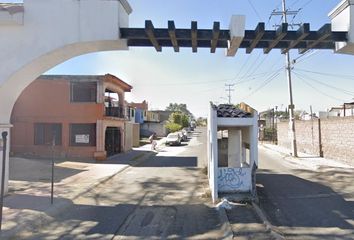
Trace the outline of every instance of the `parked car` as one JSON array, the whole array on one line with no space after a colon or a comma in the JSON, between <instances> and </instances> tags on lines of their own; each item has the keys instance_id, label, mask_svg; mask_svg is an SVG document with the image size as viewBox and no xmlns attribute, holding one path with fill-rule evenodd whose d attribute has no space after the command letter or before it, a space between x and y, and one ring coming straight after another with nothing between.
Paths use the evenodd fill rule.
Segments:
<instances>
[{"instance_id":1,"label":"parked car","mask_svg":"<svg viewBox=\"0 0 354 240\"><path fill-rule=\"evenodd\" d=\"M174 132L176 133L171 133L167 135L165 144L168 145L180 145L182 140L180 133Z\"/></svg>"}]
</instances>

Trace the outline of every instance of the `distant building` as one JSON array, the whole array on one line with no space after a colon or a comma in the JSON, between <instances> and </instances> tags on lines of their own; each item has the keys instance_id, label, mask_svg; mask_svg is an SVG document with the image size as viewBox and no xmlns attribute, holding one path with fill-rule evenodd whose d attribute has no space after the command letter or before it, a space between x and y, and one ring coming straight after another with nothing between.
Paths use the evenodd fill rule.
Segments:
<instances>
[{"instance_id":1,"label":"distant building","mask_svg":"<svg viewBox=\"0 0 354 240\"><path fill-rule=\"evenodd\" d=\"M55 142L54 152L57 156L66 157L90 157L98 159L104 159L108 156L131 149L133 140L133 126L126 114L124 102L125 92L131 92L131 86L113 75L107 74L98 76L72 75L53 75L41 76L26 88L18 99L14 107L11 120L13 125L11 142L12 146L11 151L15 154L41 156L50 156L52 152L51 146L54 138Z\"/></svg>"}]
</instances>

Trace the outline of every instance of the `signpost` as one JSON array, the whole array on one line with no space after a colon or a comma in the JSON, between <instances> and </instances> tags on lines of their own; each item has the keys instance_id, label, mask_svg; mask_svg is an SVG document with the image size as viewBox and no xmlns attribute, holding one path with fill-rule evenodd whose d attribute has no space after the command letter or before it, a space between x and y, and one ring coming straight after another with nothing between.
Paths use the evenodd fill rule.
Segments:
<instances>
[{"instance_id":1,"label":"signpost","mask_svg":"<svg viewBox=\"0 0 354 240\"><path fill-rule=\"evenodd\" d=\"M54 155L55 139L55 134L53 135L52 146L52 155L51 172L51 204L53 204L54 196Z\"/></svg>"},{"instance_id":2,"label":"signpost","mask_svg":"<svg viewBox=\"0 0 354 240\"><path fill-rule=\"evenodd\" d=\"M7 137L8 133L5 131L3 132L2 133L3 146L2 149L3 153L2 160L2 167L1 184L1 188L0 205L0 232L1 230L2 224L3 206L4 193L5 181L5 174L6 160L7 142Z\"/></svg>"}]
</instances>

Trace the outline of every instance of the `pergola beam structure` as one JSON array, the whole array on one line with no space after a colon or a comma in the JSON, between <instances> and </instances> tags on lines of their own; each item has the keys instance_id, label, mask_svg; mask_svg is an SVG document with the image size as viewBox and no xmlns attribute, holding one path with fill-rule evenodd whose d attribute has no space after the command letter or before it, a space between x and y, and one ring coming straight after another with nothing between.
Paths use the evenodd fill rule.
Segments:
<instances>
[{"instance_id":1,"label":"pergola beam structure","mask_svg":"<svg viewBox=\"0 0 354 240\"><path fill-rule=\"evenodd\" d=\"M176 34L176 30L175 26L174 21L168 21L168 30L171 41L172 44L175 52L179 52L179 48L177 39Z\"/></svg>"},{"instance_id":2,"label":"pergola beam structure","mask_svg":"<svg viewBox=\"0 0 354 240\"><path fill-rule=\"evenodd\" d=\"M282 50L282 54L288 53L290 49L294 48L298 44L310 34L310 25L307 23L305 23L298 29L296 33L297 37L297 39L290 42L289 46L287 48L283 49Z\"/></svg>"},{"instance_id":3,"label":"pergola beam structure","mask_svg":"<svg viewBox=\"0 0 354 240\"><path fill-rule=\"evenodd\" d=\"M155 36L154 31L154 27L151 20L146 20L145 23L145 32L151 43L154 47L155 47L156 51L160 52L162 51L162 47L159 44Z\"/></svg>"},{"instance_id":4,"label":"pergola beam structure","mask_svg":"<svg viewBox=\"0 0 354 240\"><path fill-rule=\"evenodd\" d=\"M197 23L196 21L192 21L191 24L191 34L190 32L191 38L192 48L192 52L195 53L197 52L198 42L197 43L198 34Z\"/></svg>"},{"instance_id":5,"label":"pergola beam structure","mask_svg":"<svg viewBox=\"0 0 354 240\"><path fill-rule=\"evenodd\" d=\"M211 42L211 47L210 51L211 53L215 53L220 33L220 22L214 22L213 27L212 35L213 35Z\"/></svg>"},{"instance_id":6,"label":"pergola beam structure","mask_svg":"<svg viewBox=\"0 0 354 240\"><path fill-rule=\"evenodd\" d=\"M145 28L120 28L120 37L127 40L128 46L143 47L149 47L153 46L157 51L161 51L163 47L173 47L175 52L178 52L181 47L185 47L192 48L192 52L197 52L197 48L209 48L212 53L218 48L228 48L231 46L230 41L232 42L230 30L220 29L220 23L214 23L213 29L197 29L197 22L193 21L190 29L176 29L173 21L168 21L168 28L154 28L151 21L146 21ZM307 23L303 24L297 31L289 31L284 24L276 30L264 30L264 23L258 23L256 30L245 30L239 44L238 48L246 48L246 52L250 53L255 49L263 49L265 53L269 53L272 49L281 49L283 54L293 49L300 49L300 54L310 49L335 49L335 42L347 42L347 32L332 32L330 23L325 25L317 31L310 31L310 25Z\"/></svg>"},{"instance_id":7,"label":"pergola beam structure","mask_svg":"<svg viewBox=\"0 0 354 240\"><path fill-rule=\"evenodd\" d=\"M255 37L251 42L250 46L246 49L246 53L249 54L250 54L257 45L262 38L265 32L265 24L263 23L259 23L256 28L255 31Z\"/></svg>"},{"instance_id":8,"label":"pergola beam structure","mask_svg":"<svg viewBox=\"0 0 354 240\"><path fill-rule=\"evenodd\" d=\"M270 43L269 47L264 49L264 54L268 54L281 40L285 37L288 31L288 23L282 23L279 27L276 32L276 38Z\"/></svg>"},{"instance_id":9,"label":"pergola beam structure","mask_svg":"<svg viewBox=\"0 0 354 240\"><path fill-rule=\"evenodd\" d=\"M307 45L305 48L299 49L299 54L302 54L311 49L315 48L317 44L322 43L320 42L328 38L332 33L331 28L331 24L325 24L324 26L320 28L317 32L317 39L314 41L310 41L306 42L306 46Z\"/></svg>"}]
</instances>

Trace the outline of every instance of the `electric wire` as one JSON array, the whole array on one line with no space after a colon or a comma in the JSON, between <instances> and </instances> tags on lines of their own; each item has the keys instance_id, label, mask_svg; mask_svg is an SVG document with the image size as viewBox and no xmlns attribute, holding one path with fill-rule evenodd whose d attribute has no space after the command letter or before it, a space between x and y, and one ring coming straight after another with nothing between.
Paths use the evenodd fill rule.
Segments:
<instances>
[{"instance_id":1,"label":"electric wire","mask_svg":"<svg viewBox=\"0 0 354 240\"><path fill-rule=\"evenodd\" d=\"M344 102L344 100L330 95L322 91L315 87L307 81L307 80L300 76L295 72L294 73L294 74L297 78L301 80L307 85L311 88L315 90L317 92L322 94L323 95L328 97L329 98L339 101Z\"/></svg>"},{"instance_id":2,"label":"electric wire","mask_svg":"<svg viewBox=\"0 0 354 240\"><path fill-rule=\"evenodd\" d=\"M313 71L305 69L297 68L297 71L300 71L310 73L326 76L331 76L343 78L347 79L354 80L354 75L351 75L337 74L325 72L321 72Z\"/></svg>"},{"instance_id":3,"label":"electric wire","mask_svg":"<svg viewBox=\"0 0 354 240\"><path fill-rule=\"evenodd\" d=\"M257 88L249 94L243 98L243 101L250 97L259 91L263 88L267 86L270 82L271 83L278 75L279 77L280 71L277 72L270 76Z\"/></svg>"},{"instance_id":4,"label":"electric wire","mask_svg":"<svg viewBox=\"0 0 354 240\"><path fill-rule=\"evenodd\" d=\"M296 73L300 76L302 76L302 77L307 79L318 83L331 89L337 90L338 91L347 95L349 95L353 97L354 96L354 92L344 89L328 84L320 81L316 79L310 77L304 74L301 74L295 71L293 72Z\"/></svg>"},{"instance_id":5,"label":"electric wire","mask_svg":"<svg viewBox=\"0 0 354 240\"><path fill-rule=\"evenodd\" d=\"M262 19L260 15L255 7L251 1L252 0L248 0L248 2L251 7L259 19L261 22L262 20Z\"/></svg>"}]
</instances>

